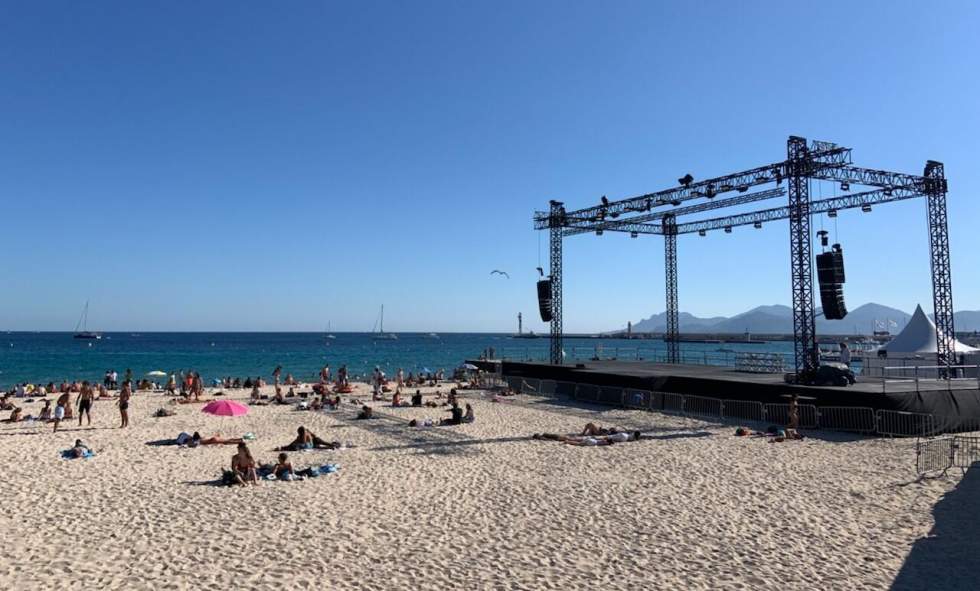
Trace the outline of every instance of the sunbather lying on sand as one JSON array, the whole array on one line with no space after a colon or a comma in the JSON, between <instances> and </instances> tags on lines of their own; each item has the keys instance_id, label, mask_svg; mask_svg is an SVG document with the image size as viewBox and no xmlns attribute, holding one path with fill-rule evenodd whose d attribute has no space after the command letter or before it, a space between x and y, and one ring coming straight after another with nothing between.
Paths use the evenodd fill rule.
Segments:
<instances>
[{"instance_id":1,"label":"sunbather lying on sand","mask_svg":"<svg viewBox=\"0 0 980 591\"><path fill-rule=\"evenodd\" d=\"M630 433L623 431L604 435L590 435L584 436L566 435L562 435L547 433L536 434L532 435L533 439L560 441L570 445L583 446L597 446L610 445L617 443L632 441L636 441L642 438L641 432L637 431Z\"/></svg>"},{"instance_id":2,"label":"sunbather lying on sand","mask_svg":"<svg viewBox=\"0 0 980 591\"><path fill-rule=\"evenodd\" d=\"M85 457L86 453L91 454L92 450L88 446L84 445L80 439L77 439L72 447L69 451L69 456L75 458L80 458Z\"/></svg>"},{"instance_id":3,"label":"sunbather lying on sand","mask_svg":"<svg viewBox=\"0 0 980 591\"><path fill-rule=\"evenodd\" d=\"M326 442L301 425L297 430L297 437L290 444L275 449L275 451L297 451L305 449L339 449L343 445L339 442Z\"/></svg>"}]
</instances>

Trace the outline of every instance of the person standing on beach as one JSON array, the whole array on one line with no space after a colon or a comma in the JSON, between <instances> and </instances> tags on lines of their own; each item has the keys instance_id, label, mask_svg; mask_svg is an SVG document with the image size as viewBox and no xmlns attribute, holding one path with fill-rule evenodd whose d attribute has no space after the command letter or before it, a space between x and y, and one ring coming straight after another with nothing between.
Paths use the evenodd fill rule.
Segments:
<instances>
[{"instance_id":1,"label":"person standing on beach","mask_svg":"<svg viewBox=\"0 0 980 591\"><path fill-rule=\"evenodd\" d=\"M56 401L56 407L54 413L54 423L53 432L57 432L57 430L61 420L65 418L65 410L70 402L70 394L67 392L63 392Z\"/></svg>"},{"instance_id":2,"label":"person standing on beach","mask_svg":"<svg viewBox=\"0 0 980 591\"><path fill-rule=\"evenodd\" d=\"M277 365L275 369L273 370L272 375L274 379L274 384L278 387L280 384L280 378L282 371L281 366Z\"/></svg>"},{"instance_id":3,"label":"person standing on beach","mask_svg":"<svg viewBox=\"0 0 980 591\"><path fill-rule=\"evenodd\" d=\"M113 390L117 388L118 379L118 375L117 371L113 369L110 375L110 385L109 389Z\"/></svg>"},{"instance_id":4,"label":"person standing on beach","mask_svg":"<svg viewBox=\"0 0 980 591\"><path fill-rule=\"evenodd\" d=\"M121 423L120 428L124 428L128 427L128 414L129 402L132 395L130 381L125 381L119 394L119 398L117 403L120 411L121 419Z\"/></svg>"},{"instance_id":5,"label":"person standing on beach","mask_svg":"<svg viewBox=\"0 0 980 591\"><path fill-rule=\"evenodd\" d=\"M89 427L91 424L91 408L94 401L94 390L88 381L84 381L76 402L78 407L79 417L79 426L82 426L83 415L87 418Z\"/></svg>"},{"instance_id":6,"label":"person standing on beach","mask_svg":"<svg viewBox=\"0 0 980 591\"><path fill-rule=\"evenodd\" d=\"M330 382L330 368L328 363L321 369L320 374L320 380L321 384L326 384Z\"/></svg>"},{"instance_id":7,"label":"person standing on beach","mask_svg":"<svg viewBox=\"0 0 980 591\"><path fill-rule=\"evenodd\" d=\"M195 372L192 380L192 384L191 388L195 401L199 401L200 397L203 392L203 383L199 373Z\"/></svg>"},{"instance_id":8,"label":"person standing on beach","mask_svg":"<svg viewBox=\"0 0 980 591\"><path fill-rule=\"evenodd\" d=\"M131 368L127 368L125 373L124 382L128 383L132 383L133 376Z\"/></svg>"},{"instance_id":9,"label":"person standing on beach","mask_svg":"<svg viewBox=\"0 0 980 591\"><path fill-rule=\"evenodd\" d=\"M404 384L404 372L402 368L398 368L396 375L396 379L397 385L400 389Z\"/></svg>"}]
</instances>

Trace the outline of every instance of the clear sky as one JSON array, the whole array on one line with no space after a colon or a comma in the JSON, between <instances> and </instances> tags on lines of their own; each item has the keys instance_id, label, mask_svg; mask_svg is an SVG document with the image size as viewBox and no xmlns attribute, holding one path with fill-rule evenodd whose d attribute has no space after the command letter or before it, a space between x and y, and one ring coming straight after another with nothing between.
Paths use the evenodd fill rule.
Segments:
<instances>
[{"instance_id":1,"label":"clear sky","mask_svg":"<svg viewBox=\"0 0 980 591\"><path fill-rule=\"evenodd\" d=\"M1 260L0 329L72 330L85 300L92 300L89 328L105 330L323 330L371 330L382 302L389 330L513 331L518 310L539 331L533 284L539 259L547 264L547 239L532 231L531 214L556 198L573 208L669 187L686 171L702 178L782 160L788 134L833 141L854 148L855 164L919 173L928 158L944 161L951 188L949 206L955 307L979 309L980 129L980 4L973 2L429 2L3 2L0 7L0 212L5 228ZM788 225L783 223L679 240L680 309L699 315L734 314L759 304L790 303ZM663 310L663 239L606 234L565 240L565 318L568 331L608 330ZM931 310L925 203L917 200L839 216L836 236L846 249L848 306L871 301L911 311L918 301ZM814 186L818 198L834 190ZM508 270L509 280L488 272Z\"/></svg>"}]
</instances>

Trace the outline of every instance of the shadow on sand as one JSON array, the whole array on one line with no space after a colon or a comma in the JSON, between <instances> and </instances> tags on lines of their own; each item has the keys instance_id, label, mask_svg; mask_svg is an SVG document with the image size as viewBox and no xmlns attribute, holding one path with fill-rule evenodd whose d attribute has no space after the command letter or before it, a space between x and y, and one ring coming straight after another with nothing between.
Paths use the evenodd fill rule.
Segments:
<instances>
[{"instance_id":1,"label":"shadow on sand","mask_svg":"<svg viewBox=\"0 0 980 591\"><path fill-rule=\"evenodd\" d=\"M945 495L933 508L935 524L929 535L916 541L891 587L891 591L915 591L933 589L941 589L945 591L972 590L980 588L980 539L975 530L980 520L980 465L975 464L973 468L968 470L957 487Z\"/></svg>"}]
</instances>

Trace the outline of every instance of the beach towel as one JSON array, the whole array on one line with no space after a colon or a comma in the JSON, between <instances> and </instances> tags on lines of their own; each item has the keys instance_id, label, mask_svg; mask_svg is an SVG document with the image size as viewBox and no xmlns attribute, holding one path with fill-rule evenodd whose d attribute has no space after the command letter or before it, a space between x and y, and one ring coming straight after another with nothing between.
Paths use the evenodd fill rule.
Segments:
<instances>
[{"instance_id":1,"label":"beach towel","mask_svg":"<svg viewBox=\"0 0 980 591\"><path fill-rule=\"evenodd\" d=\"M76 459L72 449L62 450L60 456L64 459ZM82 457L86 459L94 457L95 453L90 450L86 450Z\"/></svg>"}]
</instances>

